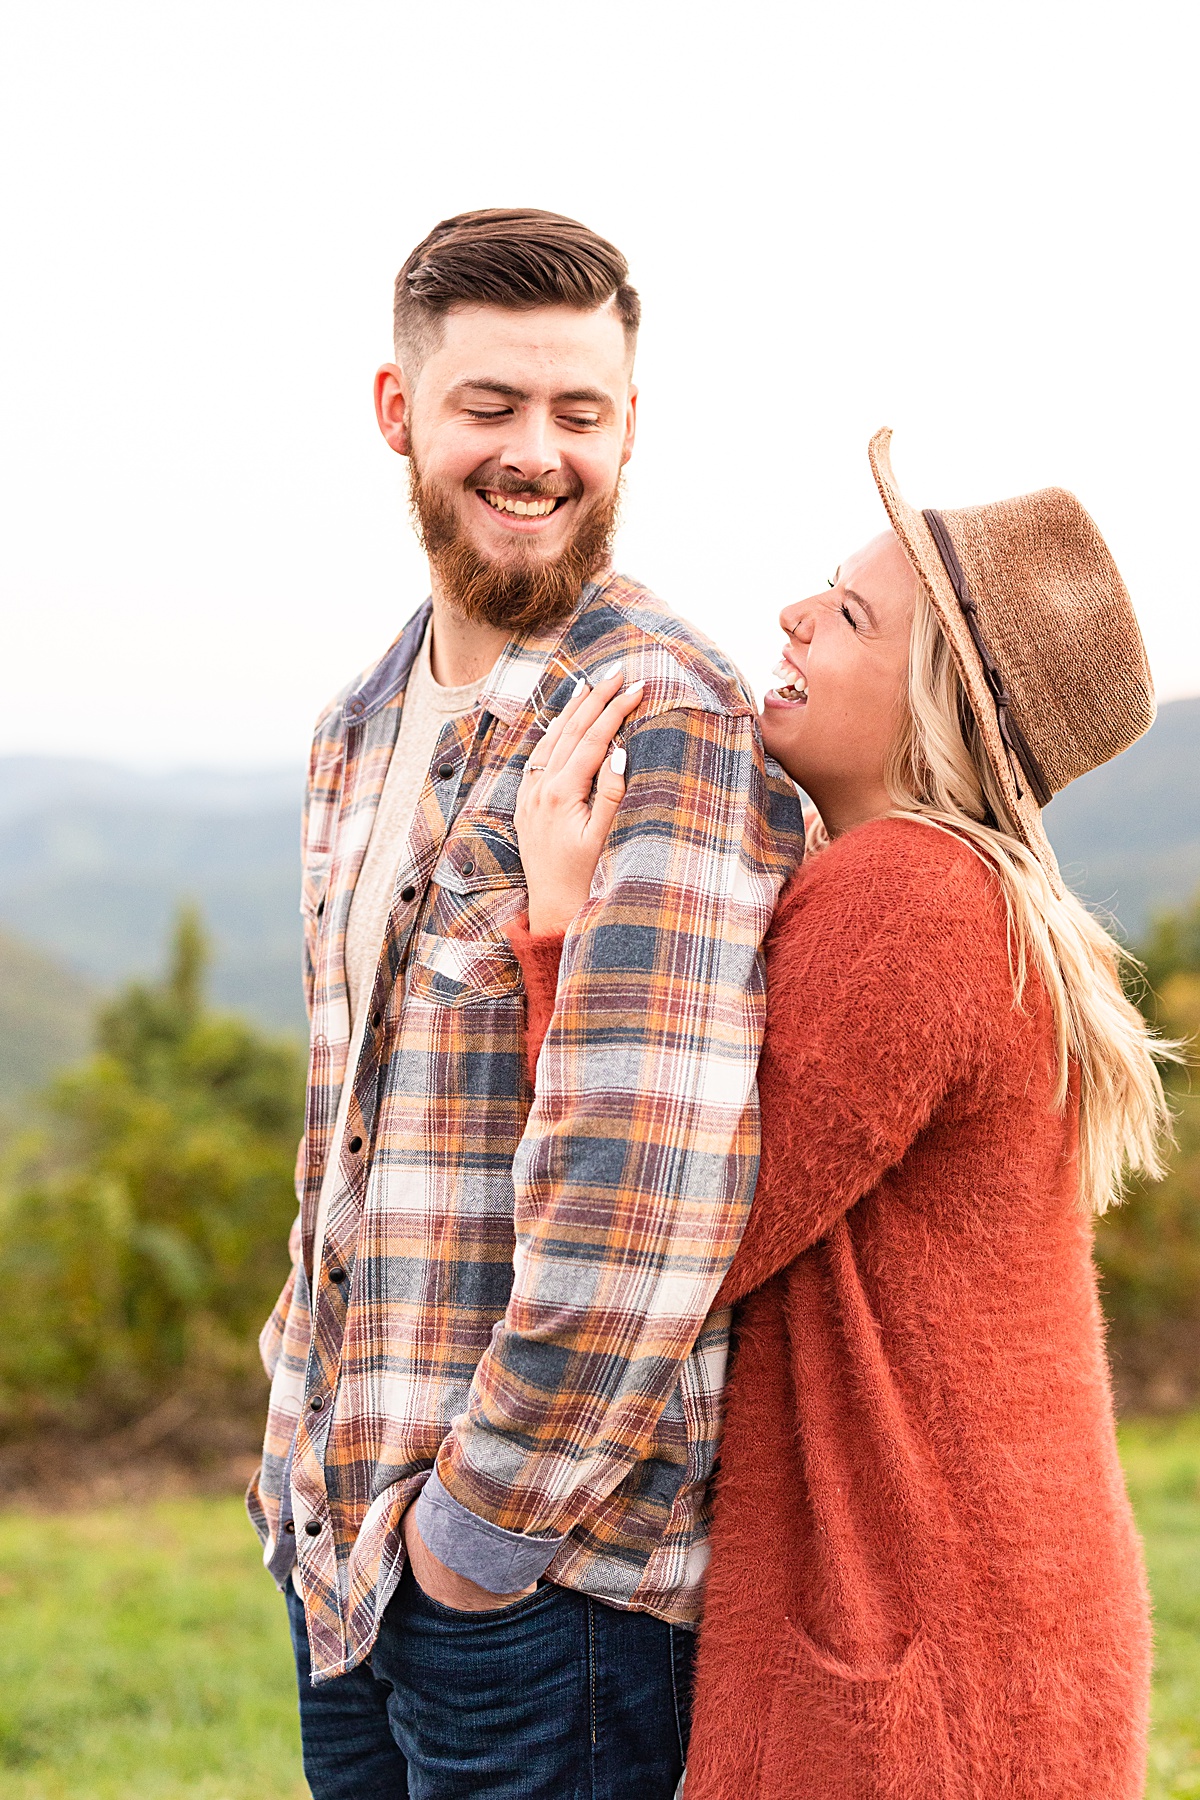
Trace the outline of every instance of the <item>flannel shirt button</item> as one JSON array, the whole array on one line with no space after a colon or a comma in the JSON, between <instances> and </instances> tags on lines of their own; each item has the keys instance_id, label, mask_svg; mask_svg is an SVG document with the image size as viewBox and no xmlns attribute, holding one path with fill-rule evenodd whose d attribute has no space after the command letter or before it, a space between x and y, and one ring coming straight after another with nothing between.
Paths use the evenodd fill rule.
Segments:
<instances>
[{"instance_id":1,"label":"flannel shirt button","mask_svg":"<svg viewBox=\"0 0 1200 1800\"><path fill-rule=\"evenodd\" d=\"M285 1534L294 1535L296 1529L294 1520L288 1520L284 1527Z\"/></svg>"},{"instance_id":2,"label":"flannel shirt button","mask_svg":"<svg viewBox=\"0 0 1200 1800\"><path fill-rule=\"evenodd\" d=\"M350 1139L348 1148L352 1154L356 1154L361 1150L363 1141L361 1137L356 1135Z\"/></svg>"},{"instance_id":3,"label":"flannel shirt button","mask_svg":"<svg viewBox=\"0 0 1200 1800\"><path fill-rule=\"evenodd\" d=\"M325 909L326 901L324 897L323 897L316 907L316 915L319 917L323 916Z\"/></svg>"},{"instance_id":4,"label":"flannel shirt button","mask_svg":"<svg viewBox=\"0 0 1200 1800\"><path fill-rule=\"evenodd\" d=\"M322 1396L318 1395L312 1398L309 1403L311 1411L318 1412L322 1410L325 1403Z\"/></svg>"},{"instance_id":5,"label":"flannel shirt button","mask_svg":"<svg viewBox=\"0 0 1200 1800\"><path fill-rule=\"evenodd\" d=\"M448 779L454 775L455 771L455 765L451 763L443 763L438 768L437 773L440 779Z\"/></svg>"},{"instance_id":6,"label":"flannel shirt button","mask_svg":"<svg viewBox=\"0 0 1200 1800\"><path fill-rule=\"evenodd\" d=\"M311 1537L315 1537L320 1534L321 1528L320 1524L314 1520L310 1520L304 1527L306 1535Z\"/></svg>"},{"instance_id":7,"label":"flannel shirt button","mask_svg":"<svg viewBox=\"0 0 1200 1800\"><path fill-rule=\"evenodd\" d=\"M461 873L465 876L471 876L475 871L476 866L474 860L468 860L462 864Z\"/></svg>"},{"instance_id":8,"label":"flannel shirt button","mask_svg":"<svg viewBox=\"0 0 1200 1800\"><path fill-rule=\"evenodd\" d=\"M416 890L414 886L409 885L402 889L400 896L403 902L410 903L416 898Z\"/></svg>"},{"instance_id":9,"label":"flannel shirt button","mask_svg":"<svg viewBox=\"0 0 1200 1800\"><path fill-rule=\"evenodd\" d=\"M380 1011L376 1011L372 1014L371 1023L373 1028L377 1030L382 1021L382 1015Z\"/></svg>"},{"instance_id":10,"label":"flannel shirt button","mask_svg":"<svg viewBox=\"0 0 1200 1800\"><path fill-rule=\"evenodd\" d=\"M340 1268L330 1270L329 1280L335 1284L340 1284L346 1280L346 1271Z\"/></svg>"}]
</instances>

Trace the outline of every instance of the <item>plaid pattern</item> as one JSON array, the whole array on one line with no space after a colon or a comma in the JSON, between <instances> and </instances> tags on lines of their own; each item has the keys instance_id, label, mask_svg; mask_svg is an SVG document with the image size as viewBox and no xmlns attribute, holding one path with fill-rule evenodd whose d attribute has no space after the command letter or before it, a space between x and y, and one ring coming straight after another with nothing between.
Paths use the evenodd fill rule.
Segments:
<instances>
[{"instance_id":1,"label":"plaid pattern","mask_svg":"<svg viewBox=\"0 0 1200 1800\"><path fill-rule=\"evenodd\" d=\"M555 1581L683 1624L697 1619L730 1316L708 1309L736 1249L755 1181L759 1140L755 1075L765 1008L761 944L779 888L802 852L803 826L794 787L763 757L750 696L723 657L638 585L616 575L588 587L565 628L506 648L473 715L447 723L437 746L398 874L318 1270L311 1271L314 1220L351 1038L342 952L350 903L397 730L405 683L429 613L426 605L377 666L318 723L305 813L303 906L312 1039L294 1271L261 1338L272 1387L264 1459L249 1502L272 1562L288 1451L297 1548L316 1675L331 1678L365 1657L403 1566L399 1518L436 1463L443 1488L474 1514L510 1531L564 1539L548 1572ZM520 970L503 930L527 905L512 815L525 758L579 677L617 661L647 696L626 730L627 794L586 906L566 939L558 1004L531 1092L524 1066L524 1003Z\"/></svg>"}]
</instances>

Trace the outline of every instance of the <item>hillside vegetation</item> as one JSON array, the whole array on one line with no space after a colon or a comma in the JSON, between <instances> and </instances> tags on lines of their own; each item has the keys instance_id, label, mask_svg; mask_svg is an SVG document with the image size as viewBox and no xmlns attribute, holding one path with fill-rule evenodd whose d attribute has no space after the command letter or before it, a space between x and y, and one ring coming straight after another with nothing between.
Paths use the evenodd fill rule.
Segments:
<instances>
[{"instance_id":1,"label":"hillside vegetation","mask_svg":"<svg viewBox=\"0 0 1200 1800\"><path fill-rule=\"evenodd\" d=\"M0 1114L15 1113L14 1102L45 1084L54 1072L84 1055L90 1043L95 994L88 983L40 951L5 932L0 932Z\"/></svg>"},{"instance_id":2,"label":"hillside vegetation","mask_svg":"<svg viewBox=\"0 0 1200 1800\"><path fill-rule=\"evenodd\" d=\"M304 1062L292 1042L265 1038L242 1020L209 1011L202 998L204 947L195 916L184 914L177 927L169 972L157 985L132 984L99 1015L96 1054L54 1081L31 1124L9 1151L0 1198L0 1286L6 1297L0 1345L0 1440L110 1436L136 1423L139 1443L170 1440L219 1454L224 1439L239 1444L239 1421L258 1418L264 1394L255 1338L288 1269L286 1243L295 1208L293 1169L303 1107Z\"/></svg>"}]
</instances>

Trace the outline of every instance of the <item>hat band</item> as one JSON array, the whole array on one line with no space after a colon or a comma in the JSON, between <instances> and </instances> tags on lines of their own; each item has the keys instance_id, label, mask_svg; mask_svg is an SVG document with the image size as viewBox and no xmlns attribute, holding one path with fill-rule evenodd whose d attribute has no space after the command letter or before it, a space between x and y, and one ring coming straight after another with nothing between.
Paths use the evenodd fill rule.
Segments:
<instances>
[{"instance_id":1,"label":"hat band","mask_svg":"<svg viewBox=\"0 0 1200 1800\"><path fill-rule=\"evenodd\" d=\"M1052 791L1041 767L1013 714L1002 674L990 651L980 625L976 606L942 515L934 509L925 509L922 515L928 525L968 626L996 707L998 726L1009 760L1018 799L1023 797L1018 767L1023 771L1039 807L1045 807L1052 799Z\"/></svg>"}]
</instances>

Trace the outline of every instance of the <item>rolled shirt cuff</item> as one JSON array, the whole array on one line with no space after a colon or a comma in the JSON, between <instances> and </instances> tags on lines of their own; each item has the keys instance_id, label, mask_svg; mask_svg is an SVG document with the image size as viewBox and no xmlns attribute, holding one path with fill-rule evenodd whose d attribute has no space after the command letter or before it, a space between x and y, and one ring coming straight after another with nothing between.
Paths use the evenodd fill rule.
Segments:
<instances>
[{"instance_id":1,"label":"rolled shirt cuff","mask_svg":"<svg viewBox=\"0 0 1200 1800\"><path fill-rule=\"evenodd\" d=\"M415 1518L422 1541L431 1552L456 1573L497 1595L514 1593L533 1584L546 1572L566 1537L534 1537L507 1530L478 1517L456 1500L443 1486L435 1468L417 1499Z\"/></svg>"}]
</instances>

